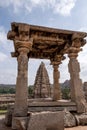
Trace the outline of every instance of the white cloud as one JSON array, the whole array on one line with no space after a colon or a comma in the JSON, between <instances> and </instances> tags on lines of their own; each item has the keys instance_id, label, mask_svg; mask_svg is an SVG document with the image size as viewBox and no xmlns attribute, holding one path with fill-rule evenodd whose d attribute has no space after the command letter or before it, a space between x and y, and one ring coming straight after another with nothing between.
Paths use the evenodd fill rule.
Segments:
<instances>
[{"instance_id":1,"label":"white cloud","mask_svg":"<svg viewBox=\"0 0 87 130\"><path fill-rule=\"evenodd\" d=\"M3 62L7 57L7 55L3 54L5 53L0 52L0 62Z\"/></svg>"},{"instance_id":2,"label":"white cloud","mask_svg":"<svg viewBox=\"0 0 87 130\"><path fill-rule=\"evenodd\" d=\"M82 27L78 30L80 31L87 32L87 27Z\"/></svg>"},{"instance_id":3,"label":"white cloud","mask_svg":"<svg viewBox=\"0 0 87 130\"><path fill-rule=\"evenodd\" d=\"M80 65L80 69L81 67L80 71L80 75L83 82L86 81L87 81L87 74L86 76L87 72L87 42L86 40L86 44L82 49L82 50L79 54L78 58ZM79 31L86 32L87 32L87 27L81 27L79 30ZM87 41L87 36L86 39Z\"/></svg>"},{"instance_id":4,"label":"white cloud","mask_svg":"<svg viewBox=\"0 0 87 130\"><path fill-rule=\"evenodd\" d=\"M60 13L62 15L66 16L70 15L72 9L74 8L76 0L60 0L56 5L55 3L55 8L54 9L55 13Z\"/></svg>"},{"instance_id":5,"label":"white cloud","mask_svg":"<svg viewBox=\"0 0 87 130\"><path fill-rule=\"evenodd\" d=\"M0 26L0 51L2 50L6 51L7 49L6 50L7 47L6 43L7 43L6 33L4 27ZM3 62L7 57L7 55L2 52L0 52L0 58L0 62Z\"/></svg>"},{"instance_id":6,"label":"white cloud","mask_svg":"<svg viewBox=\"0 0 87 130\"><path fill-rule=\"evenodd\" d=\"M6 33L4 27L2 26L0 26L0 46L4 46L2 47L5 48L5 44L7 43Z\"/></svg>"},{"instance_id":7,"label":"white cloud","mask_svg":"<svg viewBox=\"0 0 87 130\"><path fill-rule=\"evenodd\" d=\"M0 71L0 84L16 84L16 76L15 71L8 69L10 70L4 70Z\"/></svg>"},{"instance_id":8,"label":"white cloud","mask_svg":"<svg viewBox=\"0 0 87 130\"><path fill-rule=\"evenodd\" d=\"M2 50L7 53L10 53L13 49L13 45L9 43L13 42L8 40L7 39L7 33L4 27L2 26L0 26L0 50Z\"/></svg>"},{"instance_id":9,"label":"white cloud","mask_svg":"<svg viewBox=\"0 0 87 130\"><path fill-rule=\"evenodd\" d=\"M0 0L0 7L9 7L9 6L13 7L14 12L17 13L23 10L30 12L34 9L32 8L38 7L36 8L41 7L43 9L51 9L54 13L58 13L62 15L66 16L70 15L72 9L74 8L76 0L26 0L26 3L25 0L14 0L16 1L12 0L6 0L4 1Z\"/></svg>"}]
</instances>

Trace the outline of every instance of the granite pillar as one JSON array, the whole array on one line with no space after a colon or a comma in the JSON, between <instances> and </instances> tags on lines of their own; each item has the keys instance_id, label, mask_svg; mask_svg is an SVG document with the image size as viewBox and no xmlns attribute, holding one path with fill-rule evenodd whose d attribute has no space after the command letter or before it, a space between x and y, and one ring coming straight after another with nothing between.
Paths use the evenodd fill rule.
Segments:
<instances>
[{"instance_id":1,"label":"granite pillar","mask_svg":"<svg viewBox=\"0 0 87 130\"><path fill-rule=\"evenodd\" d=\"M77 106L77 112L80 113L87 111L86 110L85 100L82 86L82 81L79 77L80 68L79 63L77 59L78 53L80 50L79 48L72 47L70 50L69 54L69 58L70 58L68 67L69 67L70 78L71 88L71 100L75 102L76 102Z\"/></svg>"},{"instance_id":2,"label":"granite pillar","mask_svg":"<svg viewBox=\"0 0 87 130\"><path fill-rule=\"evenodd\" d=\"M27 75L28 71L28 58L27 53L30 51L26 48L20 48L18 49L19 55L17 59L18 61L18 73L16 87L16 92L15 101L14 112L14 116L20 116L24 117L22 116L27 116L27 111L28 107L27 103L28 93L28 79Z\"/></svg>"},{"instance_id":3,"label":"granite pillar","mask_svg":"<svg viewBox=\"0 0 87 130\"><path fill-rule=\"evenodd\" d=\"M59 63L55 64L53 64L53 82L54 80L53 87L53 99L54 101L62 99L61 98L61 91L59 82L60 74L59 69L58 71Z\"/></svg>"}]
</instances>

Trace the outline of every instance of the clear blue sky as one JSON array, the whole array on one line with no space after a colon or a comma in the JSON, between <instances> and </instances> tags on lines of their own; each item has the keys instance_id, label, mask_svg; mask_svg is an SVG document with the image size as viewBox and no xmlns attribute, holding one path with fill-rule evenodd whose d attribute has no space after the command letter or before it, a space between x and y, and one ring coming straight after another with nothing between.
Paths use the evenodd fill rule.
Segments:
<instances>
[{"instance_id":1,"label":"clear blue sky","mask_svg":"<svg viewBox=\"0 0 87 130\"><path fill-rule=\"evenodd\" d=\"M11 22L23 22L31 24L39 25L43 26L56 27L56 28L72 30L83 31L87 32L87 0L0 0L0 84L4 84L2 83L9 84L14 84L16 83L17 69L17 63L16 58L12 58L10 54L10 52L14 51L13 45L12 41L7 40L7 33L10 29ZM85 45L83 49L83 52L81 52L78 58L81 67L81 71L80 75L83 82L86 81L87 81L87 45ZM29 84L33 84L35 79L36 72L38 68L41 61L41 60L30 59L29 62L29 70L28 74L29 78ZM60 69L60 82L62 82L69 78L68 67L68 58L65 59L60 66L59 71ZM50 80L51 84L53 80L52 76L53 70L52 71L52 66L50 66L50 61L44 61L50 77Z\"/></svg>"}]
</instances>

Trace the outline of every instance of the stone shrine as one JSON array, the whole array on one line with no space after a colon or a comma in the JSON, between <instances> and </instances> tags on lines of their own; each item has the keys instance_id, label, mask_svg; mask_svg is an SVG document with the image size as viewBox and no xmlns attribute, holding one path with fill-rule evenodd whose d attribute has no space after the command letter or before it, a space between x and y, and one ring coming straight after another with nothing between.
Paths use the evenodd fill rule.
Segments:
<instances>
[{"instance_id":1,"label":"stone shrine","mask_svg":"<svg viewBox=\"0 0 87 130\"><path fill-rule=\"evenodd\" d=\"M40 106L44 109L44 108L48 106L49 108L56 109L58 112L59 108L63 108L65 103L65 106L70 104L71 106L68 110L73 110L72 108L72 103L77 113L82 113L87 112L87 108L86 101L84 97L84 95L82 87L82 82L79 76L80 68L80 66L78 60L77 61L78 53L82 50L81 47L82 47L86 44L86 40L84 39L87 35L87 33L83 32L65 30L52 28L38 26L26 24L24 23L17 23L13 22L11 25L11 31L9 31L7 37L8 39L13 40L14 46L15 51L11 53L12 57L16 57L17 58L18 66L18 72L16 86L16 91L14 108L13 117L12 128L15 129L14 124L16 124L15 119L22 123L21 119L22 117L25 121L27 119L27 115L30 107L31 108ZM28 98L28 71L28 64L29 58L49 59L53 68L53 99L51 102L43 103L42 102L42 107L41 103L37 104L29 105L27 100ZM67 103L59 102L61 98L61 92L60 88L59 81L60 76L59 67L63 60L65 59L64 54L67 54L69 58L69 66L68 64L69 69L71 85L70 89L71 93L71 101ZM51 130L52 126L51 125L49 130ZM63 107L59 107L62 105L63 103ZM60 115L59 120L61 117Z\"/></svg>"},{"instance_id":2,"label":"stone shrine","mask_svg":"<svg viewBox=\"0 0 87 130\"><path fill-rule=\"evenodd\" d=\"M34 97L37 98L46 98L51 96L50 83L48 74L44 63L42 61L37 71L35 82L34 87Z\"/></svg>"}]
</instances>

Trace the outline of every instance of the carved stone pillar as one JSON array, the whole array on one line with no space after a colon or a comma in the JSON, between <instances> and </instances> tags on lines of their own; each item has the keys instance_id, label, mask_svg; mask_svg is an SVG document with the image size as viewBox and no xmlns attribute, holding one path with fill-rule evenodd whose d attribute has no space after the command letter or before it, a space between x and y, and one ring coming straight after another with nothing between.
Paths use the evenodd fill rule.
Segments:
<instances>
[{"instance_id":1,"label":"carved stone pillar","mask_svg":"<svg viewBox=\"0 0 87 130\"><path fill-rule=\"evenodd\" d=\"M53 82L54 80L53 85L53 99L54 101L62 99L61 98L61 90L59 82L60 74L59 70L58 70L60 62L61 64L62 57L59 55L57 56L52 60L51 59L51 63L53 66Z\"/></svg>"},{"instance_id":2,"label":"carved stone pillar","mask_svg":"<svg viewBox=\"0 0 87 130\"><path fill-rule=\"evenodd\" d=\"M80 48L72 47L69 49L69 54L68 55L70 59L69 62L69 66L68 64L70 75L71 89L71 100L75 102L76 102L77 106L77 112L80 113L85 112L86 111L85 100L83 92L82 83L82 81L79 77L80 67L77 59L78 53L81 49Z\"/></svg>"},{"instance_id":3,"label":"carved stone pillar","mask_svg":"<svg viewBox=\"0 0 87 130\"><path fill-rule=\"evenodd\" d=\"M27 42L27 43L24 44L24 43L17 41L19 42L15 43L17 50L19 54L17 58L18 64L18 73L16 87L15 103L14 108L14 116L20 116L24 117L22 116L27 116L28 105L27 101L28 97L28 75L27 77L28 73L28 54L30 50L30 46L31 44Z\"/></svg>"},{"instance_id":4,"label":"carved stone pillar","mask_svg":"<svg viewBox=\"0 0 87 130\"><path fill-rule=\"evenodd\" d=\"M59 65L60 64L54 64L53 67L53 76L54 80L53 93L53 100L60 100L61 98L61 91L59 82L60 74L59 69L58 71Z\"/></svg>"}]
</instances>

